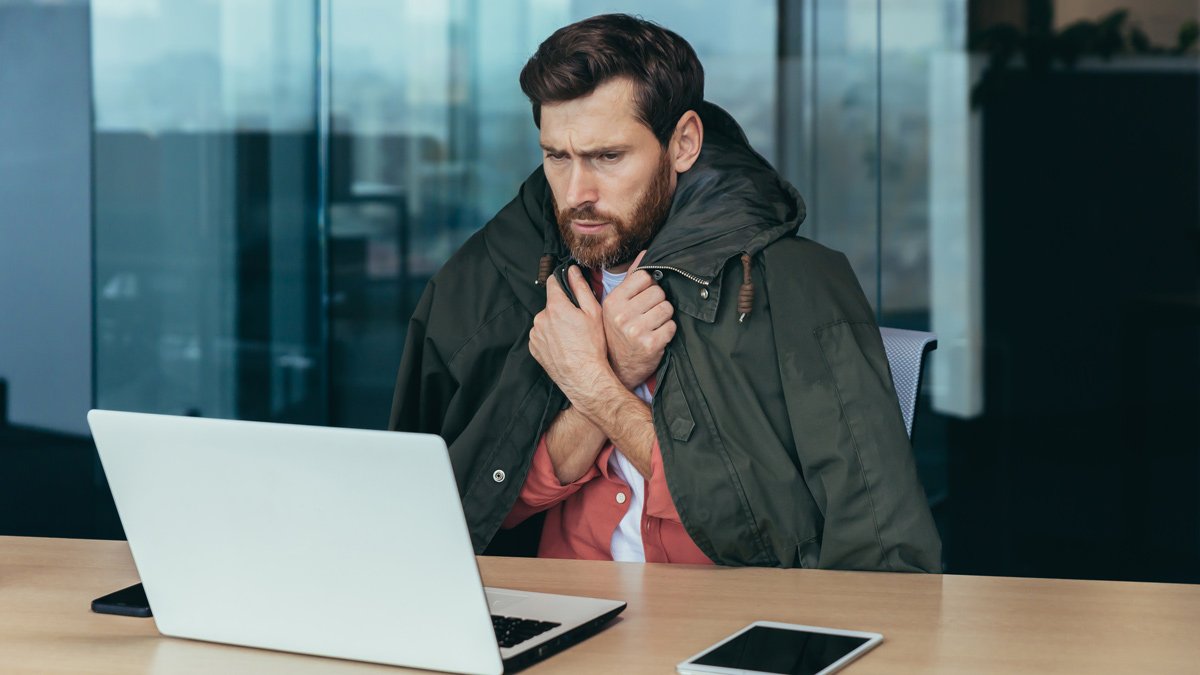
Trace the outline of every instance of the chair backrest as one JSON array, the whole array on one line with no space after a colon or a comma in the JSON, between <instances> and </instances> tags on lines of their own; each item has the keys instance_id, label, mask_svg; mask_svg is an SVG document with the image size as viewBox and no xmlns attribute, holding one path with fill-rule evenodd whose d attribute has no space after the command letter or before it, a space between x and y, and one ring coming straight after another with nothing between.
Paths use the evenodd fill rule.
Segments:
<instances>
[{"instance_id":1,"label":"chair backrest","mask_svg":"<svg viewBox=\"0 0 1200 675\"><path fill-rule=\"evenodd\" d=\"M880 329L893 380L908 434L911 440L917 400L926 355L937 347L937 336L932 333L892 328L882 327Z\"/></svg>"}]
</instances>

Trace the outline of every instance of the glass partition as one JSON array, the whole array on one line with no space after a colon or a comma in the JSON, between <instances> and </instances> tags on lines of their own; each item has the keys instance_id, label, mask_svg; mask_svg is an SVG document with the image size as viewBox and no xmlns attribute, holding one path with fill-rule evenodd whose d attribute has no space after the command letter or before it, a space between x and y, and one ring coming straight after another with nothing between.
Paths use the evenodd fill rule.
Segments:
<instances>
[{"instance_id":1,"label":"glass partition","mask_svg":"<svg viewBox=\"0 0 1200 675\"><path fill-rule=\"evenodd\" d=\"M327 354L323 338L322 243L318 236L318 203L315 5L287 0L97 0L92 3L93 75L95 92L94 181L96 344L96 406L107 408L247 419L324 422Z\"/></svg>"}]
</instances>

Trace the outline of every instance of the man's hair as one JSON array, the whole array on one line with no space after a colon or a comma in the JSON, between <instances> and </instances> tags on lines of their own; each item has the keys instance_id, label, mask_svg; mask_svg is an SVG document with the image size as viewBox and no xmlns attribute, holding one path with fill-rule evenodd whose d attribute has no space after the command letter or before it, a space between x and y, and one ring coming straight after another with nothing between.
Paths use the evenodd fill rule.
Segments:
<instances>
[{"instance_id":1,"label":"man's hair","mask_svg":"<svg viewBox=\"0 0 1200 675\"><path fill-rule=\"evenodd\" d=\"M624 14L607 14L590 18L561 28L544 41L522 69L520 76L521 88L531 101L534 123L540 128L541 105L573 100L589 94L612 78L625 77L633 81L635 111L640 121L648 126L663 146L667 145L678 121L685 112L698 109L703 99L704 79L703 68L690 44L679 35L654 23Z\"/></svg>"}]
</instances>

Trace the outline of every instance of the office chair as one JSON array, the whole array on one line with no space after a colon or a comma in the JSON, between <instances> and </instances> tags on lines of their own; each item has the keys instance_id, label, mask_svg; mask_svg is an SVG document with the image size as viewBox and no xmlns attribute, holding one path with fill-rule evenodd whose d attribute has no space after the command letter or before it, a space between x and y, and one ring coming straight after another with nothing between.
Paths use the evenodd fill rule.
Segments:
<instances>
[{"instance_id":1,"label":"office chair","mask_svg":"<svg viewBox=\"0 0 1200 675\"><path fill-rule=\"evenodd\" d=\"M916 404L927 354L937 348L937 336L932 333L892 328L881 327L880 331L889 363L894 386L897 394L908 434L911 441L916 408Z\"/></svg>"}]
</instances>

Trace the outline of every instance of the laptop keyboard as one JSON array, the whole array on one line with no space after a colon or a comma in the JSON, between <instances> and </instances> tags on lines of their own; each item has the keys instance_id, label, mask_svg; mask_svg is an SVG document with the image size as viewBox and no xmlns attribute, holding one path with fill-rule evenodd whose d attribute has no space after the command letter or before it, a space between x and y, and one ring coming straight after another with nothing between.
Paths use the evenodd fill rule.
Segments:
<instances>
[{"instance_id":1,"label":"laptop keyboard","mask_svg":"<svg viewBox=\"0 0 1200 675\"><path fill-rule=\"evenodd\" d=\"M561 625L560 623L533 620L497 615L491 615L497 641L501 648L511 648L525 641Z\"/></svg>"}]
</instances>

